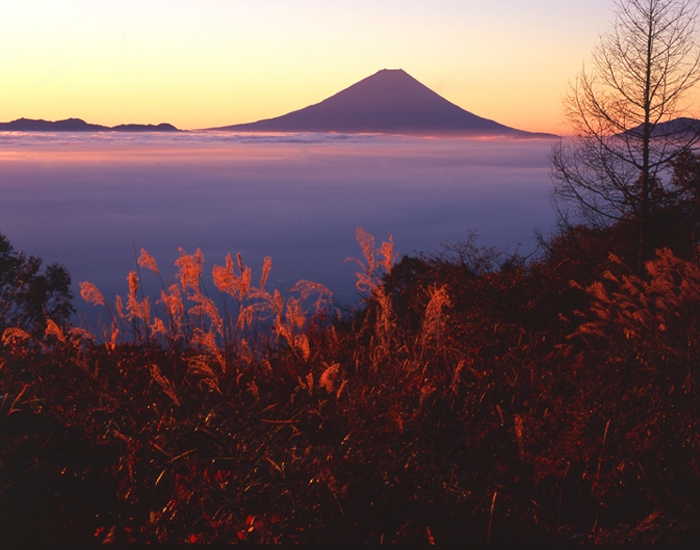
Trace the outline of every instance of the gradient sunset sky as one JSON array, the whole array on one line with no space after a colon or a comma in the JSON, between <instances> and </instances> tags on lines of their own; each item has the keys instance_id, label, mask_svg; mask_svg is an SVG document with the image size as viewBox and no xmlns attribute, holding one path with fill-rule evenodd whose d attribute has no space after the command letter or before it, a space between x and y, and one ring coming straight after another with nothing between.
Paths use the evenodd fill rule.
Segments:
<instances>
[{"instance_id":1,"label":"gradient sunset sky","mask_svg":"<svg viewBox=\"0 0 700 550\"><path fill-rule=\"evenodd\" d=\"M610 27L613 4L611 0L397 0L244 0L24 0L5 3L0 20L0 123L22 117L55 120L74 117L101 124L169 122L186 130L249 122L282 114L316 103L383 68L401 68L450 101L478 115L524 130L563 133L561 100L571 80L588 59L599 34Z\"/></svg>"}]
</instances>

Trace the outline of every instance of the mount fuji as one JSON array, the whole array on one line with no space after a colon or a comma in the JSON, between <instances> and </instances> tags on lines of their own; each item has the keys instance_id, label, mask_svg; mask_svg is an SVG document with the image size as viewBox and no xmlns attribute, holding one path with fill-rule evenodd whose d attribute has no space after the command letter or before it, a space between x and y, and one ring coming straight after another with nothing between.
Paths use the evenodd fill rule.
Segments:
<instances>
[{"instance_id":1,"label":"mount fuji","mask_svg":"<svg viewBox=\"0 0 700 550\"><path fill-rule=\"evenodd\" d=\"M304 132L339 133L350 134L369 133L435 136L457 136L474 137L478 136L539 137L554 137L550 134L538 134L515 129L478 116L455 105L427 87L401 69L383 69L317 104L300 109L275 118L210 129L221 131L299 133Z\"/></svg>"}]
</instances>

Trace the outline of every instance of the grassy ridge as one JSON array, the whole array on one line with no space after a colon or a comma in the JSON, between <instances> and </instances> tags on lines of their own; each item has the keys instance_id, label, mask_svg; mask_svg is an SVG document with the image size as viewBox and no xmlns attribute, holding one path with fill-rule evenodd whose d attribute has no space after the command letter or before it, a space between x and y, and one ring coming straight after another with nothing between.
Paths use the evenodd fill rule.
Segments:
<instances>
[{"instance_id":1,"label":"grassy ridge","mask_svg":"<svg viewBox=\"0 0 700 550\"><path fill-rule=\"evenodd\" d=\"M0 359L0 507L5 511L0 537L3 542L286 542L335 544L480 541L505 542L524 535L534 540L635 543L696 541L700 522L700 446L698 404L700 273L696 256L660 248L641 274L629 268L624 245L610 246L614 232L573 228L548 242L541 256L527 260L476 247L472 241L445 248L439 255L396 258L390 240L377 248L373 238L359 229L358 287L366 297L360 310L338 318L323 287L302 281L288 297L265 289L270 260L256 280L239 257L211 270L214 284L228 298L225 311L218 310L203 290L203 257L181 253L179 283L163 289L158 301L142 296L138 273L129 275L129 296L109 306L110 324L98 335L48 320L44 335L13 328L4 331ZM99 307L109 307L97 288L84 283L82 296ZM154 259L142 251L139 266L158 272Z\"/></svg>"}]
</instances>

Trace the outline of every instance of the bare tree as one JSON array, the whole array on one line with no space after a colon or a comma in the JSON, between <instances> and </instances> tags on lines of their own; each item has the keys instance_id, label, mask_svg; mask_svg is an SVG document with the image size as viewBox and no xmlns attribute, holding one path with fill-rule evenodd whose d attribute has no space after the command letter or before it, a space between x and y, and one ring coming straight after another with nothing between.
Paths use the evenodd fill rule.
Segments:
<instances>
[{"instance_id":1,"label":"bare tree","mask_svg":"<svg viewBox=\"0 0 700 550\"><path fill-rule=\"evenodd\" d=\"M563 203L572 203L585 221L597 225L606 225L622 220L632 220L638 225L640 262L649 255L649 219L668 197L670 168L679 155L689 151L700 139L700 122L681 116L687 112L687 93L700 79L700 50L695 40L695 24L699 3L691 0L616 0L616 16L612 30L601 37L594 50L590 70L584 68L575 80L565 101L565 113L574 130L574 138L561 140L551 151L555 202L561 214Z\"/></svg>"}]
</instances>

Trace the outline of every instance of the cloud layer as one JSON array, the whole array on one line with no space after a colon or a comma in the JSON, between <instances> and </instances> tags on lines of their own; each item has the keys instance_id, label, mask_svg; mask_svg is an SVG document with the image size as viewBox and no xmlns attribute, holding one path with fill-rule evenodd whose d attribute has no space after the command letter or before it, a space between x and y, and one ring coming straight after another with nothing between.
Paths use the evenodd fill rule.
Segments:
<instances>
[{"instance_id":1,"label":"cloud layer","mask_svg":"<svg viewBox=\"0 0 700 550\"><path fill-rule=\"evenodd\" d=\"M434 250L441 244L467 239L469 230L478 231L482 245L534 250L533 229L550 230L554 217L549 202L549 141L431 140L392 137L309 134L276 136L191 133L187 134L125 135L0 134L1 229L17 249L65 264L76 282L89 280L110 297L125 293L127 272L135 267L133 247L146 249L154 256L166 278L175 274L173 263L181 246L188 254L201 247L209 273L215 263L222 264L227 253L241 252L247 264L258 268L267 254L274 260L269 282L284 290L303 278L326 284L343 304L356 300L353 263L344 263L345 258L362 254L354 239L356 225L375 235L378 245L391 233L400 254ZM144 282L152 295L159 293L159 283L144 273Z\"/></svg>"}]
</instances>

